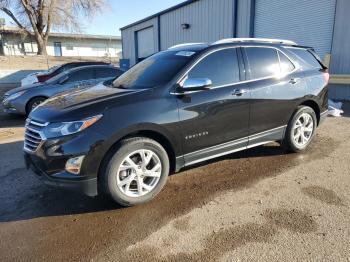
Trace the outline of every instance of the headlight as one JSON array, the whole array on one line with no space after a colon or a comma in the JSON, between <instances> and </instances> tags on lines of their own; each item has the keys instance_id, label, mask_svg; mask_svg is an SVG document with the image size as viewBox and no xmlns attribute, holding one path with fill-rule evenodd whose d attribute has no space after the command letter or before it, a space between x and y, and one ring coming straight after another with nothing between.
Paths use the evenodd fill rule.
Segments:
<instances>
[{"instance_id":1,"label":"headlight","mask_svg":"<svg viewBox=\"0 0 350 262\"><path fill-rule=\"evenodd\" d=\"M17 98L26 92L27 91L21 91L10 95L6 97L6 100L13 100Z\"/></svg>"},{"instance_id":2,"label":"headlight","mask_svg":"<svg viewBox=\"0 0 350 262\"><path fill-rule=\"evenodd\" d=\"M50 124L46 127L44 128L43 132L45 137L48 138L52 138L73 134L79 132L87 128L97 122L102 116L103 115L98 115L96 116L77 121L70 122L54 123Z\"/></svg>"}]
</instances>

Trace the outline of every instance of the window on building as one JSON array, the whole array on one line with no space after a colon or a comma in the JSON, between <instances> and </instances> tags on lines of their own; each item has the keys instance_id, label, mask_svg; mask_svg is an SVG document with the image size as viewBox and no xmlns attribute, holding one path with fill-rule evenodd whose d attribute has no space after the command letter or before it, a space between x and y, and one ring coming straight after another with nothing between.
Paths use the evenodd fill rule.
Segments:
<instances>
[{"instance_id":1,"label":"window on building","mask_svg":"<svg viewBox=\"0 0 350 262\"><path fill-rule=\"evenodd\" d=\"M293 64L283 53L279 52L278 52L280 60L280 62L281 74L283 75L287 74L291 72L295 69L295 66Z\"/></svg>"},{"instance_id":2,"label":"window on building","mask_svg":"<svg viewBox=\"0 0 350 262\"><path fill-rule=\"evenodd\" d=\"M273 48L253 47L246 47L245 50L247 55L251 73L251 79L257 79L276 76L280 75L280 67L278 55L277 50Z\"/></svg>"},{"instance_id":3,"label":"window on building","mask_svg":"<svg viewBox=\"0 0 350 262\"><path fill-rule=\"evenodd\" d=\"M67 45L66 47L66 51L67 50L71 51L74 50L74 47L70 45Z\"/></svg>"},{"instance_id":4,"label":"window on building","mask_svg":"<svg viewBox=\"0 0 350 262\"><path fill-rule=\"evenodd\" d=\"M189 72L188 77L191 78L209 78L212 82L212 87L231 84L239 82L239 66L237 57L237 53L235 48L230 48L218 51L217 51L209 55L202 60Z\"/></svg>"}]
</instances>

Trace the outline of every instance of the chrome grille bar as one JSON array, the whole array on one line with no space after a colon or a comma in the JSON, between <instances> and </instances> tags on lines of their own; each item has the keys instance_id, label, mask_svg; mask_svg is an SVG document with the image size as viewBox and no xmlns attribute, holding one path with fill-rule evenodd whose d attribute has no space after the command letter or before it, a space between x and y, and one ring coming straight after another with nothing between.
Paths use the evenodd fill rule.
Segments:
<instances>
[{"instance_id":1,"label":"chrome grille bar","mask_svg":"<svg viewBox=\"0 0 350 262\"><path fill-rule=\"evenodd\" d=\"M28 152L35 152L39 147L42 144L44 137L42 133L42 129L48 125L50 123L41 123L37 121L32 120L28 118L26 122L25 128L26 127L24 139L24 150Z\"/></svg>"}]
</instances>

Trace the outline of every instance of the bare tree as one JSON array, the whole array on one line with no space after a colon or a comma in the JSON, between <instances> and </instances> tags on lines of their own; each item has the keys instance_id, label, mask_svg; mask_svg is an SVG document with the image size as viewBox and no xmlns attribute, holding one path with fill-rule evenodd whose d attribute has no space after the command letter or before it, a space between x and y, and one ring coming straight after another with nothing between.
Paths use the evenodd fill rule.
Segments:
<instances>
[{"instance_id":1,"label":"bare tree","mask_svg":"<svg viewBox=\"0 0 350 262\"><path fill-rule=\"evenodd\" d=\"M48 39L52 29L64 29L72 31L80 31L81 27L80 21L83 16L90 18L98 12L105 6L107 0L0 0L0 10L9 16L24 34L34 37L38 47L38 54L43 55L47 55L46 47Z\"/></svg>"}]
</instances>

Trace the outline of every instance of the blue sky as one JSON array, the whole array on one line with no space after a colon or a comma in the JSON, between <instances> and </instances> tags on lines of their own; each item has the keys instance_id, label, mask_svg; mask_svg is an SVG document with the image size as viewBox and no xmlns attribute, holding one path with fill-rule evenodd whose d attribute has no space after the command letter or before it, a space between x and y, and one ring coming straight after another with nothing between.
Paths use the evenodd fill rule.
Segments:
<instances>
[{"instance_id":1,"label":"blue sky","mask_svg":"<svg viewBox=\"0 0 350 262\"><path fill-rule=\"evenodd\" d=\"M182 2L185 0L107 0L109 3L109 7L101 13L97 14L95 18L91 21L83 20L84 28L83 33L93 34L112 35L120 35L119 28L136 21L144 18L157 12ZM7 24L10 24L11 19L1 12L0 13L0 17L5 17Z\"/></svg>"}]
</instances>

